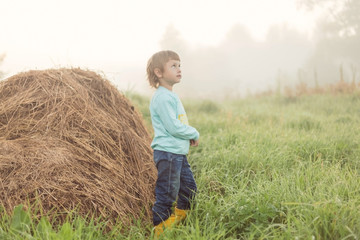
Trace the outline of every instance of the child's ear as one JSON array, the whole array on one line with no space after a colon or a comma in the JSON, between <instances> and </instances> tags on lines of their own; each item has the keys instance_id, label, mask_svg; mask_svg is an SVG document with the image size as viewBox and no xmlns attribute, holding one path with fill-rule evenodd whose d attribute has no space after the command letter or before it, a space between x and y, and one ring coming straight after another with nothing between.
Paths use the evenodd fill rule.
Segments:
<instances>
[{"instance_id":1,"label":"child's ear","mask_svg":"<svg viewBox=\"0 0 360 240\"><path fill-rule=\"evenodd\" d=\"M159 68L155 68L154 71L155 75L159 78L163 77L162 76L162 73L160 69Z\"/></svg>"}]
</instances>

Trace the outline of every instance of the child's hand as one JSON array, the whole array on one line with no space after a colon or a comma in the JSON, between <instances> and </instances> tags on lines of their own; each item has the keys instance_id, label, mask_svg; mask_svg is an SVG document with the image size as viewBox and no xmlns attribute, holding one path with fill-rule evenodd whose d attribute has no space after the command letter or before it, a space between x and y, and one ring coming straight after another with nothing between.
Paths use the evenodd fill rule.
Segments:
<instances>
[{"instance_id":1,"label":"child's hand","mask_svg":"<svg viewBox=\"0 0 360 240\"><path fill-rule=\"evenodd\" d=\"M199 144L199 139L197 140L191 139L190 142L190 146L197 147Z\"/></svg>"}]
</instances>

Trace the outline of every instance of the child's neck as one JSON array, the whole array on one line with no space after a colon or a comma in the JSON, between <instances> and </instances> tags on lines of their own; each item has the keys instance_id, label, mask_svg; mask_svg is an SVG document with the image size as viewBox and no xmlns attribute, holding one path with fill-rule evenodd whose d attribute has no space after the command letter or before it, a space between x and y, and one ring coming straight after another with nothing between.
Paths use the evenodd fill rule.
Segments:
<instances>
[{"instance_id":1,"label":"child's neck","mask_svg":"<svg viewBox=\"0 0 360 240\"><path fill-rule=\"evenodd\" d=\"M162 84L158 85L161 86L169 90L170 91L172 91L173 87L173 86L166 84Z\"/></svg>"}]
</instances>

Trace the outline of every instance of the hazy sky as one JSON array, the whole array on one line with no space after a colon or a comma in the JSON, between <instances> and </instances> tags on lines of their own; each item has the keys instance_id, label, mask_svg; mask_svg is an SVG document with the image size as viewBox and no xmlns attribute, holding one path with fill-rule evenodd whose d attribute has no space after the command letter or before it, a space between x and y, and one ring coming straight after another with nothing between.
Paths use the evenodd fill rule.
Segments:
<instances>
[{"instance_id":1,"label":"hazy sky","mask_svg":"<svg viewBox=\"0 0 360 240\"><path fill-rule=\"evenodd\" d=\"M223 40L229 30L236 24L241 24L248 28L254 39L262 41L270 25L286 23L290 27L294 28L310 37L315 23L315 17L303 11L297 9L295 0L185 0L179 1L157 0L32 0L0 0L0 53L6 53L6 57L0 69L10 75L20 71L60 67L81 67L104 72L117 86L134 85L130 82L144 81L146 61L152 54L160 49L159 42L168 26L172 25L177 29L184 40L192 47L203 46L215 46Z\"/></svg>"}]
</instances>

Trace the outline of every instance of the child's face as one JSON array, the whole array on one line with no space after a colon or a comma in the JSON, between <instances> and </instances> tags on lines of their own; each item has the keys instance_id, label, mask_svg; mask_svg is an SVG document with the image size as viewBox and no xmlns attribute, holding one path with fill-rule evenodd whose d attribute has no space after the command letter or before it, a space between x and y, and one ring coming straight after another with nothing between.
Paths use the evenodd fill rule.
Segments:
<instances>
[{"instance_id":1,"label":"child's face","mask_svg":"<svg viewBox=\"0 0 360 240\"><path fill-rule=\"evenodd\" d=\"M164 65L164 69L163 72L158 72L160 73L156 75L158 76L160 83L160 85L170 86L171 87L175 84L180 82L182 76L181 73L180 65L180 61L176 60L170 60Z\"/></svg>"}]
</instances>

